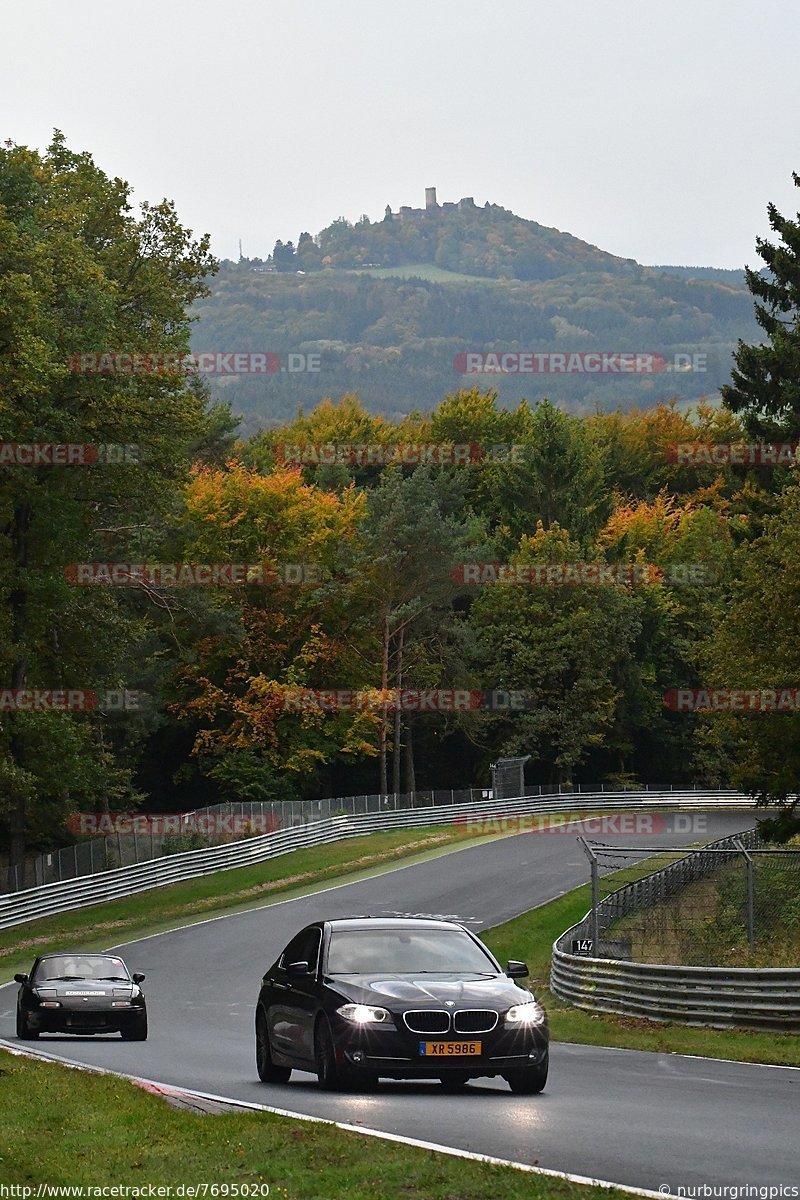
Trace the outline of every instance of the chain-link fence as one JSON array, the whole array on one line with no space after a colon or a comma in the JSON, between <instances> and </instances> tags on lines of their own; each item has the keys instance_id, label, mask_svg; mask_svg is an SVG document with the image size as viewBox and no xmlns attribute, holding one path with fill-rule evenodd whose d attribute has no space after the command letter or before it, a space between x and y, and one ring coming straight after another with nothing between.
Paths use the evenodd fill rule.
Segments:
<instances>
[{"instance_id":1,"label":"chain-link fence","mask_svg":"<svg viewBox=\"0 0 800 1200\"><path fill-rule=\"evenodd\" d=\"M599 958L618 958L640 963L730 967L757 966L783 967L800 966L800 846L767 847L753 829L687 854L685 848L653 848L583 843L589 859L592 888L592 909L585 923L585 941L577 950Z\"/></svg>"},{"instance_id":2,"label":"chain-link fence","mask_svg":"<svg viewBox=\"0 0 800 1200\"><path fill-rule=\"evenodd\" d=\"M108 822L114 824L113 831L29 858L24 865L10 870L0 859L0 890L13 892L40 885L72 879L185 851L223 844L279 829L286 829L339 815L355 816L395 810L468 803L482 799L590 794L617 793L627 790L642 792L691 791L682 785L660 784L572 783L524 785L524 758L497 761L492 770L498 789L478 788L421 790L403 794L371 794L316 800L271 802L231 802L175 815L167 831L143 814L127 815L128 831L115 813L108 814Z\"/></svg>"},{"instance_id":3,"label":"chain-link fence","mask_svg":"<svg viewBox=\"0 0 800 1200\"><path fill-rule=\"evenodd\" d=\"M529 760L531 755L521 757L501 759L491 765L493 796L498 799L506 799L526 795L524 773L525 765Z\"/></svg>"},{"instance_id":4,"label":"chain-link fence","mask_svg":"<svg viewBox=\"0 0 800 1200\"><path fill-rule=\"evenodd\" d=\"M387 795L371 794L311 801L233 802L154 819L145 814L100 814L99 827L114 830L101 837L91 838L40 855L10 872L8 892L48 883L59 882L190 850L221 845L281 829L287 829L340 815L354 816L409 808L456 804L491 798L491 789L469 788L425 790L409 794Z\"/></svg>"}]
</instances>

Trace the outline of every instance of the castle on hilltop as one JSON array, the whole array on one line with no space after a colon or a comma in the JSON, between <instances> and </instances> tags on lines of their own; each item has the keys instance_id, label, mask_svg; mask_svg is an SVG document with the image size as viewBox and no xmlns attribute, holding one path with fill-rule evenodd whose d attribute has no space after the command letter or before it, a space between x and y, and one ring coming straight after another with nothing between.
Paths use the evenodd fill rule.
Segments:
<instances>
[{"instance_id":1,"label":"castle on hilltop","mask_svg":"<svg viewBox=\"0 0 800 1200\"><path fill-rule=\"evenodd\" d=\"M392 212L391 207L387 204L385 211L385 220L397 220L418 219L434 214L461 209L472 209L476 207L473 197L466 197L456 202L446 202L441 205L437 204L436 187L427 187L425 191L425 208L413 208L409 206L402 206L396 214Z\"/></svg>"}]
</instances>

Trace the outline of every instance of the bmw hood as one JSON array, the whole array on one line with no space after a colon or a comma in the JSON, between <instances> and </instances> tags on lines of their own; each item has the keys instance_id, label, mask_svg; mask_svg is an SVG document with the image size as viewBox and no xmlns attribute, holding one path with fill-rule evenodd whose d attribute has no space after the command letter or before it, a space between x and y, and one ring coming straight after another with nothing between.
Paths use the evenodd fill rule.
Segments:
<instances>
[{"instance_id":1,"label":"bmw hood","mask_svg":"<svg viewBox=\"0 0 800 1200\"><path fill-rule=\"evenodd\" d=\"M455 979L446 977L414 976L388 978L376 975L355 976L330 976L329 983L353 1002L378 1005L392 1009L447 1007L495 1008L499 1010L524 1002L530 994L505 977L487 977L479 976Z\"/></svg>"}]
</instances>

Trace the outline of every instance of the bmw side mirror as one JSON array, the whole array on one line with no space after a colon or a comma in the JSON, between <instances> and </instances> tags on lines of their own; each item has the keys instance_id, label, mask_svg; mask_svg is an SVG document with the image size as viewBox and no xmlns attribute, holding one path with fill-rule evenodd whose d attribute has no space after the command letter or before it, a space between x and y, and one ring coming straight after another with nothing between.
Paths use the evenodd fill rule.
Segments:
<instances>
[{"instance_id":1,"label":"bmw side mirror","mask_svg":"<svg viewBox=\"0 0 800 1200\"><path fill-rule=\"evenodd\" d=\"M302 976L310 974L310 964L306 961L298 961L287 965L287 974L290 976Z\"/></svg>"},{"instance_id":2,"label":"bmw side mirror","mask_svg":"<svg viewBox=\"0 0 800 1200\"><path fill-rule=\"evenodd\" d=\"M20 984L27 984L29 980L29 976L26 974L18 973L14 975L14 981Z\"/></svg>"},{"instance_id":3,"label":"bmw side mirror","mask_svg":"<svg viewBox=\"0 0 800 1200\"><path fill-rule=\"evenodd\" d=\"M516 960L509 960L506 969L506 975L512 979L528 977L529 973L528 967L524 962Z\"/></svg>"},{"instance_id":4,"label":"bmw side mirror","mask_svg":"<svg viewBox=\"0 0 800 1200\"><path fill-rule=\"evenodd\" d=\"M135 984L138 984L145 980L146 977L144 973L136 972L132 974L132 979Z\"/></svg>"}]
</instances>

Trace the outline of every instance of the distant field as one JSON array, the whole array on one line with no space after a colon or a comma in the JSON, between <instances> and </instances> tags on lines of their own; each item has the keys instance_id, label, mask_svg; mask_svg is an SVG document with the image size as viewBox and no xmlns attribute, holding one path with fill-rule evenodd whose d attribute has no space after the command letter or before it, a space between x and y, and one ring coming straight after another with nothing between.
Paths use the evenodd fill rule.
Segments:
<instances>
[{"instance_id":1,"label":"distant field","mask_svg":"<svg viewBox=\"0 0 800 1200\"><path fill-rule=\"evenodd\" d=\"M420 278L434 282L464 282L494 284L501 282L496 279L464 274L441 268L433 263L423 263L392 267L380 268L363 268L345 271L341 273L348 275L363 274L378 278Z\"/></svg>"}]
</instances>

